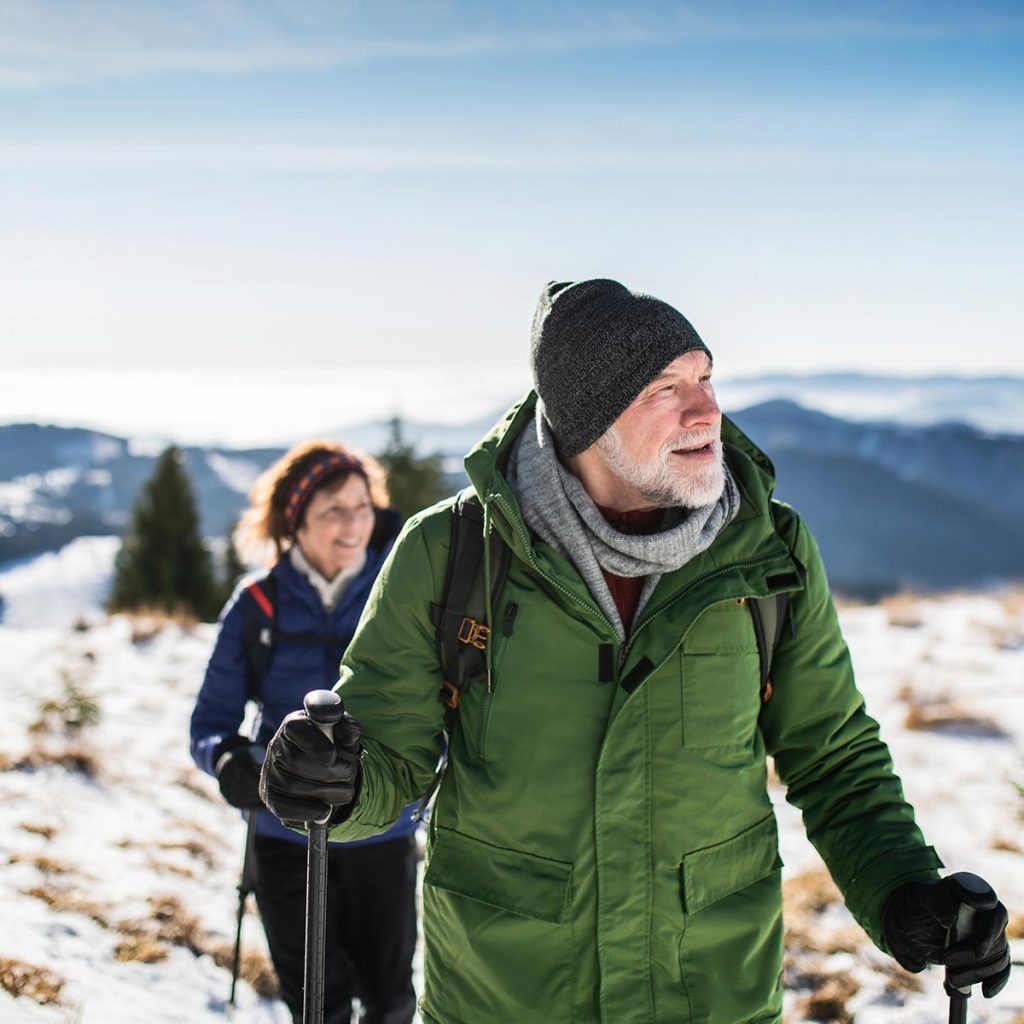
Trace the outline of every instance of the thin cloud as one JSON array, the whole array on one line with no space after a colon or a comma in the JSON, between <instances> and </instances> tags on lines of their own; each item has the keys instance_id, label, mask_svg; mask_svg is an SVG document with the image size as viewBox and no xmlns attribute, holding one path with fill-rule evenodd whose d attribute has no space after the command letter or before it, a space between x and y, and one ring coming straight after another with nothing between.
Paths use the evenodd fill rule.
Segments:
<instances>
[{"instance_id":1,"label":"thin cloud","mask_svg":"<svg viewBox=\"0 0 1024 1024\"><path fill-rule=\"evenodd\" d=\"M592 176L628 174L643 177L671 176L698 178L721 176L795 178L831 176L937 179L968 176L993 180L1020 178L1020 171L1003 161L976 156L941 156L913 151L902 152L771 146L685 148L681 150L632 147L622 148L453 148L397 145L193 144L16 144L0 145L0 170L33 170L112 171L143 168L309 172L364 172L536 173Z\"/></svg>"},{"instance_id":2,"label":"thin cloud","mask_svg":"<svg viewBox=\"0 0 1024 1024\"><path fill-rule=\"evenodd\" d=\"M913 5L896 10L890 5L825 6L800 2L666 5L568 4L558 9L526 3L503 13L486 13L473 3L453 4L442 17L432 5L384 6L379 14L367 14L360 5L296 0L283 5L250 4L210 5L188 0L155 4L114 0L75 7L48 0L12 0L0 4L0 90L28 90L106 80L125 80L186 73L225 76L326 69L388 61L450 61L502 55L556 54L606 48L634 48L719 40L810 41L832 39L929 39L978 34L1024 32L1024 16L998 5Z\"/></svg>"}]
</instances>

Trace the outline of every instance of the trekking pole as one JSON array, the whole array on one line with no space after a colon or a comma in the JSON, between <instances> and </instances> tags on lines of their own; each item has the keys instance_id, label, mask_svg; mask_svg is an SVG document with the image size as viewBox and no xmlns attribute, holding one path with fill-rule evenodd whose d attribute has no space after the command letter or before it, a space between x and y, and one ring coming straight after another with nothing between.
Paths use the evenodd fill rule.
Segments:
<instances>
[{"instance_id":1,"label":"trekking pole","mask_svg":"<svg viewBox=\"0 0 1024 1024\"><path fill-rule=\"evenodd\" d=\"M959 872L949 877L961 891L964 899L972 898L975 905L987 903L994 907L997 901L996 895L989 884L975 874L967 872ZM949 979L950 968L947 968L944 988L950 999L949 1024L967 1024L967 1002L971 994L971 986L958 988L951 985ZM946 946L947 950L967 937L970 933L976 911L974 906L962 901L957 917L950 929Z\"/></svg>"},{"instance_id":2,"label":"trekking pole","mask_svg":"<svg viewBox=\"0 0 1024 1024\"><path fill-rule=\"evenodd\" d=\"M331 813L331 808L323 818L305 822L309 833L307 869L307 895L305 949L305 977L302 1024L323 1024L324 980L324 950L326 926L327 858L327 826ZM329 690L318 690L307 693L304 699L305 714L333 743L333 725L343 717L344 709L340 696Z\"/></svg>"},{"instance_id":3,"label":"trekking pole","mask_svg":"<svg viewBox=\"0 0 1024 1024\"><path fill-rule=\"evenodd\" d=\"M231 988L228 1003L230 1016L236 1006L236 990L240 967L241 941L241 933L246 900L249 894L254 890L255 882L255 828L256 810L247 808L243 813L246 821L246 832L242 868L237 890L239 899L238 904L235 942L233 951Z\"/></svg>"}]
</instances>

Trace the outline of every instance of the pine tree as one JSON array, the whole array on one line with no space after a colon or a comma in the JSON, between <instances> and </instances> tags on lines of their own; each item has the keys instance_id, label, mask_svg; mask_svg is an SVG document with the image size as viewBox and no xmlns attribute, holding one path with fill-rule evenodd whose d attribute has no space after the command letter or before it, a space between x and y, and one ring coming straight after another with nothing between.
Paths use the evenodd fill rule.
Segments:
<instances>
[{"instance_id":1,"label":"pine tree","mask_svg":"<svg viewBox=\"0 0 1024 1024\"><path fill-rule=\"evenodd\" d=\"M234 533L237 526L237 520L227 531L224 550L217 588L217 603L221 608L232 595L236 586L241 578L246 574L248 568L243 562L234 543Z\"/></svg>"},{"instance_id":2,"label":"pine tree","mask_svg":"<svg viewBox=\"0 0 1024 1024\"><path fill-rule=\"evenodd\" d=\"M377 458L388 472L388 486L392 504L404 518L438 501L444 494L446 489L441 457L439 454L417 457L413 446L404 440L401 419L395 415L390 422L390 436L387 446Z\"/></svg>"},{"instance_id":3,"label":"pine tree","mask_svg":"<svg viewBox=\"0 0 1024 1024\"><path fill-rule=\"evenodd\" d=\"M209 620L216 615L218 595L209 553L202 541L192 489L183 465L183 454L172 445L158 459L151 476L141 489L133 507L130 531L124 538L115 563L115 578L107 607L112 611L158 609L171 614L182 613Z\"/></svg>"}]
</instances>

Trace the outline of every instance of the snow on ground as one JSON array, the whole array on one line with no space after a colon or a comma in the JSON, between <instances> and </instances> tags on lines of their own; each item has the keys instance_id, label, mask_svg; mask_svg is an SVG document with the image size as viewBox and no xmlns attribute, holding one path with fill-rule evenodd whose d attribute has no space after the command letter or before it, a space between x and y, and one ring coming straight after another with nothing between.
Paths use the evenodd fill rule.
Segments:
<instances>
[{"instance_id":1,"label":"snow on ground","mask_svg":"<svg viewBox=\"0 0 1024 1024\"><path fill-rule=\"evenodd\" d=\"M3 599L3 614L0 620L4 625L21 627L60 626L70 625L81 617L94 617L100 612L109 589L114 560L121 543L120 537L79 537L58 550L11 561L0 566L0 595Z\"/></svg>"},{"instance_id":2,"label":"snow on ground","mask_svg":"<svg viewBox=\"0 0 1024 1024\"><path fill-rule=\"evenodd\" d=\"M214 626L151 628L118 616L84 628L0 626L0 685L5 711L0 724L0 921L0 976L4 958L46 968L62 985L58 1003L44 1005L0 991L0 1020L17 1024L198 1024L224 1020L230 977L211 955L173 944L172 924L201 951L232 942L243 831L238 815L220 801L215 783L194 769L187 755L187 720L214 636ZM926 834L951 870L970 869L992 880L1013 914L1024 914L1024 689L1024 598L968 595L843 610L842 618L869 706L880 722ZM851 920L844 908L834 905L813 918L815 952L794 952L787 975L789 1021L810 1020L814 991L839 985L845 1007L859 1024L925 1024L947 1016L939 971L930 971L920 992L906 992L882 971L888 960L853 940L846 952L820 953ZM798 884L821 864L802 834L799 817L777 793L787 882ZM971 999L971 1020L1013 1024L1024 1020L1024 972L1020 971L997 1000ZM284 1008L242 984L235 1021L286 1024ZM78 738L63 735L60 724L92 701L99 708L99 722L84 725ZM257 918L247 915L243 942L250 951L265 949ZM51 762L72 755L96 761L92 777ZM42 714L47 698L65 710ZM148 942L152 961L116 958L145 954ZM1015 940L1015 958L1024 958L1024 942ZM929 727L908 730L907 719Z\"/></svg>"}]
</instances>

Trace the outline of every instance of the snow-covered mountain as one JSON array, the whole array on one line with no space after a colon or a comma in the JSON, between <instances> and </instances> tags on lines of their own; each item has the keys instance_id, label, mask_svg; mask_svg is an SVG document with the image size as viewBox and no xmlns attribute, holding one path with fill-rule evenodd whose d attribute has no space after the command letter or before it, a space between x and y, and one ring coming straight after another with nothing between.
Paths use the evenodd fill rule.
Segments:
<instances>
[{"instance_id":1,"label":"snow-covered mountain","mask_svg":"<svg viewBox=\"0 0 1024 1024\"><path fill-rule=\"evenodd\" d=\"M214 1024L223 1020L230 980L225 958L232 944L243 833L240 818L220 800L215 784L191 765L187 751L188 718L214 637L214 626L187 628L142 620L97 618L77 629L0 627L0 686L5 698L0 724L0 902L0 1019L7 1024ZM840 609L862 690L889 743L924 832L951 870L975 870L993 883L1011 911L1014 959L1024 957L1024 689L1024 594L965 596ZM838 899L803 833L798 813L784 803L776 786L785 882L789 944L785 976L788 1021L856 1020L858 1024L930 1024L947 1016L940 971L908 977L869 944ZM1015 1024L1024 1016L1024 971L1018 970L1004 993L990 1003L974 993L971 1020ZM236 1020L259 1024L285 1024L284 1007L242 983ZM266 985L262 931L251 913L245 919L246 974Z\"/></svg>"}]
</instances>

